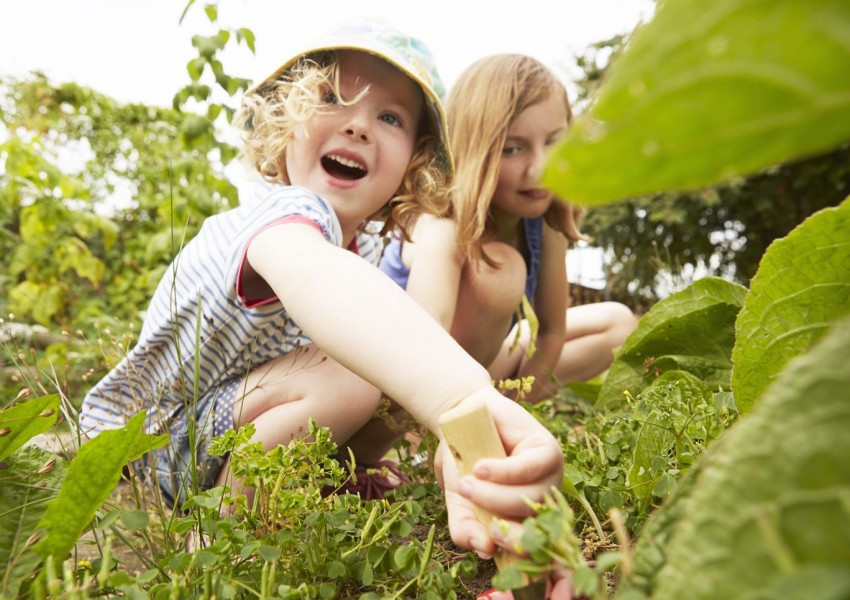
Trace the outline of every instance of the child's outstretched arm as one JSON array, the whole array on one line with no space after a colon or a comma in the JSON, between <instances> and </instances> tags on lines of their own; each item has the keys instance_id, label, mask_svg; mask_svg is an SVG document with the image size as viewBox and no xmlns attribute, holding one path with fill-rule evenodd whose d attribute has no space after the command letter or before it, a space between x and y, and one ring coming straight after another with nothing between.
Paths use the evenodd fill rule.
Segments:
<instances>
[{"instance_id":1,"label":"child's outstretched arm","mask_svg":"<svg viewBox=\"0 0 850 600\"><path fill-rule=\"evenodd\" d=\"M473 394L484 393L509 457L499 461L484 461L466 488L446 460L442 476L445 483L453 539L468 548L476 541L484 552L495 547L487 531L471 522L471 499L497 515L514 516L529 514L522 497L539 500L554 484L559 486L564 466L560 446L551 434L526 411L492 389L489 374L458 345L444 329L383 273L352 253L328 243L321 234L309 225L293 223L272 226L259 233L250 243L246 258L252 269L267 282L296 322L324 352L393 398L426 427L437 433L439 416Z\"/></svg>"}]
</instances>

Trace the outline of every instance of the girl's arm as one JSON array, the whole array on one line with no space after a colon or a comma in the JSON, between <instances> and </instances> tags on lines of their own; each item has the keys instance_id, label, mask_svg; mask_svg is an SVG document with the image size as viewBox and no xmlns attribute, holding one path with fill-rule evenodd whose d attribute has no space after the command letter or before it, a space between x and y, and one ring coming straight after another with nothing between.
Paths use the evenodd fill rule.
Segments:
<instances>
[{"instance_id":1,"label":"girl's arm","mask_svg":"<svg viewBox=\"0 0 850 600\"><path fill-rule=\"evenodd\" d=\"M450 335L412 301L403 290L372 265L350 252L327 242L319 232L308 224L288 223L266 228L252 240L247 251L247 260L259 276L268 283L293 319L324 352L396 400L421 423L435 432L437 424L437 416L466 396L491 384L487 371L466 354Z\"/></svg>"},{"instance_id":2,"label":"girl's arm","mask_svg":"<svg viewBox=\"0 0 850 600\"><path fill-rule=\"evenodd\" d=\"M562 351L566 334L566 311L568 300L568 287L565 262L568 243L564 236L547 225L544 225L539 276L537 290L535 296L535 310L539 324L539 328L535 353L521 364L518 375L522 377L531 375L535 377L535 384L527 399L533 403L545 397L547 388L551 387L548 383Z\"/></svg>"},{"instance_id":3,"label":"girl's arm","mask_svg":"<svg viewBox=\"0 0 850 600\"><path fill-rule=\"evenodd\" d=\"M532 415L493 389L488 372L462 350L449 334L383 273L352 253L328 243L321 234L309 225L291 223L272 226L259 233L248 246L247 259L254 271L268 283L292 317L324 352L392 397L426 427L438 434L438 417L475 393L486 400L508 455L507 459L479 461L474 475L461 480L449 457L437 474L444 479L451 532L456 543L491 555L495 548L492 536L474 517L470 500L498 515L519 517L530 513L523 496L538 501L554 485L560 487L564 461L559 443Z\"/></svg>"},{"instance_id":4,"label":"girl's arm","mask_svg":"<svg viewBox=\"0 0 850 600\"><path fill-rule=\"evenodd\" d=\"M464 262L456 242L455 225L453 221L423 214L417 221L414 233L415 268L411 268L406 292L442 325L445 330L450 331L455 314L462 270Z\"/></svg>"}]
</instances>

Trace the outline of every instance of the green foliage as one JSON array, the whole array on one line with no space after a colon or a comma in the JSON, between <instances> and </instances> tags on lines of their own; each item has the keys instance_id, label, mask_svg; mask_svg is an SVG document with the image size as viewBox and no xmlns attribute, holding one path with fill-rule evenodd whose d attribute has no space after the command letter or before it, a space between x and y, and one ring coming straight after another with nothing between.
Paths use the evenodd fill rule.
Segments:
<instances>
[{"instance_id":1,"label":"green foliage","mask_svg":"<svg viewBox=\"0 0 850 600\"><path fill-rule=\"evenodd\" d=\"M533 407L533 411L561 440L565 461L564 493L578 501L585 514L578 521L586 527L613 509L619 510L629 531L638 533L649 515L676 490L679 481L717 437L737 420L737 412L727 393L719 392L693 374L678 369L661 373L636 397L627 394L627 404L602 411L589 406L571 413L547 403ZM595 536L600 542L607 538L600 525L594 524Z\"/></svg>"},{"instance_id":2,"label":"green foliage","mask_svg":"<svg viewBox=\"0 0 850 600\"><path fill-rule=\"evenodd\" d=\"M838 322L821 344L791 362L748 415L710 450L693 486L677 513L663 567L652 580L652 598L716 598L787 597L789 587L803 593L800 597L837 598L850 594L850 523L847 499L850 488L850 438L845 434L850 422L850 403L846 402L850 375L845 360L850 353L850 320Z\"/></svg>"},{"instance_id":3,"label":"green foliage","mask_svg":"<svg viewBox=\"0 0 850 600\"><path fill-rule=\"evenodd\" d=\"M731 368L730 354L734 340L734 321L744 301L746 289L739 285L715 278L705 278L659 302L641 319L637 328L629 337L618 352L599 393L597 405L601 407L611 406L622 402L624 389L636 395L663 372L675 369L690 371L704 380L711 386L728 388Z\"/></svg>"},{"instance_id":4,"label":"green foliage","mask_svg":"<svg viewBox=\"0 0 850 600\"><path fill-rule=\"evenodd\" d=\"M30 578L40 562L40 558L29 549L42 537L37 531L37 527L47 508L47 503L56 496L65 476L66 469L65 462L55 455L34 445L29 445L18 450L0 464L0 539L5 540L0 546L0 597L15 597L22 582Z\"/></svg>"},{"instance_id":5,"label":"green foliage","mask_svg":"<svg viewBox=\"0 0 850 600\"><path fill-rule=\"evenodd\" d=\"M715 1L709 11L697 1L662 2L653 21L636 32L590 108L579 117L549 163L543 178L561 197L582 203L600 203L655 191L690 189L752 172L778 162L831 149L850 138L850 63L846 41L850 10L846 3L822 0L802 4L794 0Z\"/></svg>"},{"instance_id":6,"label":"green foliage","mask_svg":"<svg viewBox=\"0 0 850 600\"><path fill-rule=\"evenodd\" d=\"M106 432L81 448L77 455L67 466L62 458L31 444L20 446L55 422L59 396L48 396L27 401L0 413L0 428L9 432L14 442L4 449L4 461L0 463L0 530L12 543L0 555L3 564L0 591L4 597L16 597L22 584L40 586L39 576L45 576L51 565L62 563L118 482L124 466L144 453L165 443L166 436L155 437L141 432L145 414L136 415L124 428ZM47 571L40 568L47 562Z\"/></svg>"},{"instance_id":7,"label":"green foliage","mask_svg":"<svg viewBox=\"0 0 850 600\"><path fill-rule=\"evenodd\" d=\"M47 532L33 550L42 557L52 556L55 561L64 560L94 516L118 483L124 466L152 449L160 447L166 443L168 436L153 436L143 432L145 413L139 413L129 420L123 428L103 432L80 448L77 455L69 466L67 475L59 494L49 505L38 526Z\"/></svg>"},{"instance_id":8,"label":"green foliage","mask_svg":"<svg viewBox=\"0 0 850 600\"><path fill-rule=\"evenodd\" d=\"M590 207L581 229L606 251L607 297L622 302L642 312L670 289L680 289L703 275L725 277L748 286L764 252L773 241L786 235L810 215L825 207L838 205L850 191L850 148L845 144L817 156L802 159L795 157L783 164L772 166L755 174L715 183L696 191L669 191L636 197L613 204ZM617 59L623 48L623 39L616 38L593 45L577 59L584 72L579 84L579 102L594 97L604 74L615 71Z\"/></svg>"},{"instance_id":9,"label":"green foliage","mask_svg":"<svg viewBox=\"0 0 850 600\"><path fill-rule=\"evenodd\" d=\"M738 407L745 413L790 359L803 353L824 334L832 322L850 311L850 198L838 208L823 210L810 218L785 238L774 243L765 255L738 319L732 379Z\"/></svg>"},{"instance_id":10,"label":"green foliage","mask_svg":"<svg viewBox=\"0 0 850 600\"><path fill-rule=\"evenodd\" d=\"M33 399L4 410L0 412L0 460L4 460L12 453L33 437L48 430L56 421L59 405L59 396L56 394Z\"/></svg>"}]
</instances>

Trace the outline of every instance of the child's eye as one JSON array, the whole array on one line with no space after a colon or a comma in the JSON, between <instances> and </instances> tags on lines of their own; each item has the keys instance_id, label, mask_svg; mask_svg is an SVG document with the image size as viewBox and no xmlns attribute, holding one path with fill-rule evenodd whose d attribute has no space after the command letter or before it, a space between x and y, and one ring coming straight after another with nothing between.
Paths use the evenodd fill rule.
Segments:
<instances>
[{"instance_id":1,"label":"child's eye","mask_svg":"<svg viewBox=\"0 0 850 600\"><path fill-rule=\"evenodd\" d=\"M334 105L338 104L338 99L336 95L333 91L327 91L322 97L322 103L330 105Z\"/></svg>"},{"instance_id":2,"label":"child's eye","mask_svg":"<svg viewBox=\"0 0 850 600\"><path fill-rule=\"evenodd\" d=\"M384 122L388 124L398 126L400 127L402 124L401 120L395 115L391 113L385 113L380 116L379 119Z\"/></svg>"},{"instance_id":3,"label":"child's eye","mask_svg":"<svg viewBox=\"0 0 850 600\"><path fill-rule=\"evenodd\" d=\"M522 149L518 146L505 146L502 151L502 156L507 156L505 157L512 156L518 154Z\"/></svg>"}]
</instances>

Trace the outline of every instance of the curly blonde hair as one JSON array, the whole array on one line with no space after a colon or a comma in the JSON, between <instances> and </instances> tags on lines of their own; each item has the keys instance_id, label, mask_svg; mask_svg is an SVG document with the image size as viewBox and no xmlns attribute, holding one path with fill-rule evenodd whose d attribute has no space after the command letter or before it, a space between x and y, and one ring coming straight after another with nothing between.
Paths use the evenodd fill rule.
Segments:
<instances>
[{"instance_id":1,"label":"curly blonde hair","mask_svg":"<svg viewBox=\"0 0 850 600\"><path fill-rule=\"evenodd\" d=\"M468 258L475 261L482 259L495 266L482 247L482 242L493 237L493 223L489 216L490 205L497 187L502 152L511 124L524 110L555 95L563 100L569 124L572 120L572 112L565 87L549 69L533 58L518 54L497 54L479 60L464 71L452 89L447 102L447 109L450 144L456 165L454 192L452 196L452 212L457 224L458 242ZM579 229L579 222L584 210L562 201L554 201L544 215L545 221L554 229L561 232L571 241L585 239Z\"/></svg>"},{"instance_id":2,"label":"curly blonde hair","mask_svg":"<svg viewBox=\"0 0 850 600\"><path fill-rule=\"evenodd\" d=\"M328 93L334 93L342 105L357 103L369 89L364 89L354 98L344 100L340 90L338 57L335 51L323 51L300 59L293 67L279 77L265 81L244 97L233 121L234 125L242 131L243 154L248 163L266 180L273 183L290 184L284 158L285 152L297 126L329 109L324 99ZM439 143L428 115L424 110L413 155L403 178L399 191L386 206L370 217L366 221L384 221L382 233L398 228L406 238L419 212L444 213L450 204L449 193L450 176L440 159Z\"/></svg>"}]
</instances>

